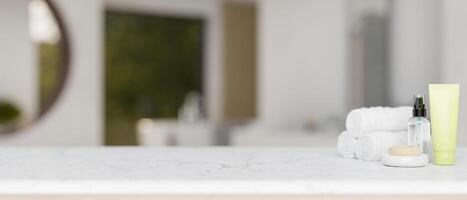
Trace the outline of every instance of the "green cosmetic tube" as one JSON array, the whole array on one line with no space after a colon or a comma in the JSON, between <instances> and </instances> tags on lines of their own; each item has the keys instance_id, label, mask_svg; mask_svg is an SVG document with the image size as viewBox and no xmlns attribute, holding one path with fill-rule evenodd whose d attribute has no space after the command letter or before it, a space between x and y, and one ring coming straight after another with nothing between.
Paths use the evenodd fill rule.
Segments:
<instances>
[{"instance_id":1,"label":"green cosmetic tube","mask_svg":"<svg viewBox=\"0 0 467 200\"><path fill-rule=\"evenodd\" d=\"M459 84L429 84L429 97L432 138L433 154L433 163L437 165L454 165L455 161L456 139L457 133L459 102Z\"/></svg>"}]
</instances>

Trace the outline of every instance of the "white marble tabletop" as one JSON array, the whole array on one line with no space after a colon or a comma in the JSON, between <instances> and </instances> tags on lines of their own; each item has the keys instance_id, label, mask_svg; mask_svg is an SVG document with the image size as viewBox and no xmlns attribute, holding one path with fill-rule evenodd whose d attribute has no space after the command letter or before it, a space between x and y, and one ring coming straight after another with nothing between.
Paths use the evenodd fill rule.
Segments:
<instances>
[{"instance_id":1,"label":"white marble tabletop","mask_svg":"<svg viewBox=\"0 0 467 200\"><path fill-rule=\"evenodd\" d=\"M301 194L305 195L342 194L467 194L467 149L458 149L457 164L451 167L430 165L423 168L394 168L382 166L379 162L369 162L340 158L332 148L230 148L226 147L182 148L100 147L102 148L0 148L0 194Z\"/></svg>"}]
</instances>

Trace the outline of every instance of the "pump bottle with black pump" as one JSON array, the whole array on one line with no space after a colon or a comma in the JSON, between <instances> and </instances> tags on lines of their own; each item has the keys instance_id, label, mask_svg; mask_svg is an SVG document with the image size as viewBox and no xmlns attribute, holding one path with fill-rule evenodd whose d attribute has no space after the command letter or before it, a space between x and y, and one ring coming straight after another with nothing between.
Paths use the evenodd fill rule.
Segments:
<instances>
[{"instance_id":1,"label":"pump bottle with black pump","mask_svg":"<svg viewBox=\"0 0 467 200\"><path fill-rule=\"evenodd\" d=\"M413 116L408 122L408 145L415 145L420 147L423 153L427 154L430 158L432 154L431 140L430 121L426 117L426 110L424 102L424 99L422 95L415 95L414 98Z\"/></svg>"}]
</instances>

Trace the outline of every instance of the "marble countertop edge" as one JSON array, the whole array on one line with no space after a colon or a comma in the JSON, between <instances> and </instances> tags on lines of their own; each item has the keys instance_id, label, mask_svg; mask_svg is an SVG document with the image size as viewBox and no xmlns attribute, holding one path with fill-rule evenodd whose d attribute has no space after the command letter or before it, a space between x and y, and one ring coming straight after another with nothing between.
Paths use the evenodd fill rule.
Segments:
<instances>
[{"instance_id":1,"label":"marble countertop edge","mask_svg":"<svg viewBox=\"0 0 467 200\"><path fill-rule=\"evenodd\" d=\"M465 187L467 182L437 181L438 182L419 180L406 181L400 180L374 180L370 181L366 180L357 181L353 180L288 180L284 179L278 180L249 180L244 180L1 180L0 185L0 194L4 195L13 194L141 194L174 195L287 195L378 195L391 194L395 195L399 194L410 195L439 195L443 194L456 195L467 195L467 191Z\"/></svg>"}]
</instances>

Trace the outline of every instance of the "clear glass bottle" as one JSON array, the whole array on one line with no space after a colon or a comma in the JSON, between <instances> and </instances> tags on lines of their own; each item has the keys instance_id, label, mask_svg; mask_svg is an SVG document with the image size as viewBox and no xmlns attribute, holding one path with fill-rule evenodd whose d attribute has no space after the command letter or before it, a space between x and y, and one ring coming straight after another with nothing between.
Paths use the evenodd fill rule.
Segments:
<instances>
[{"instance_id":1,"label":"clear glass bottle","mask_svg":"<svg viewBox=\"0 0 467 200\"><path fill-rule=\"evenodd\" d=\"M416 145L420 147L423 153L427 154L431 157L432 152L431 141L430 121L426 117L426 112L423 95L414 95L414 101L413 116L408 122L408 145Z\"/></svg>"}]
</instances>

